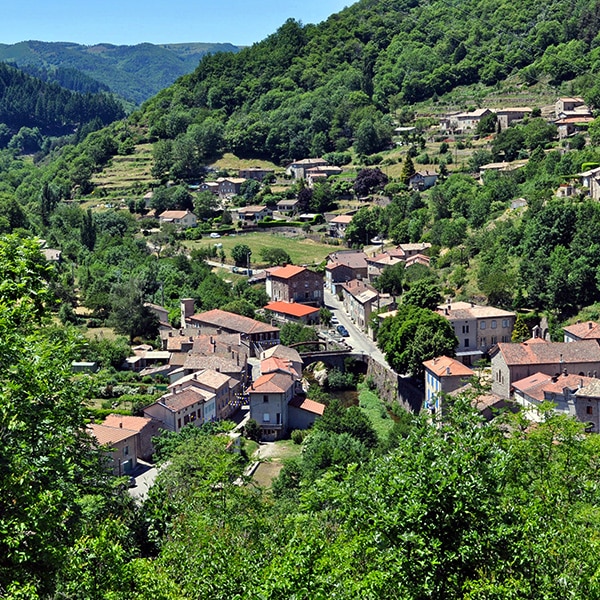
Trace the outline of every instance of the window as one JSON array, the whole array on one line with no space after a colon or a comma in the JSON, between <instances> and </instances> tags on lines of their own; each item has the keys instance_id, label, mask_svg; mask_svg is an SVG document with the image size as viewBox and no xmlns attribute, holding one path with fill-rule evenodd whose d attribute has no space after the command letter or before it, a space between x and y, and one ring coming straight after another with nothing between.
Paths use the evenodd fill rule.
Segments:
<instances>
[{"instance_id":1,"label":"window","mask_svg":"<svg viewBox=\"0 0 600 600\"><path fill-rule=\"evenodd\" d=\"M268 423L270 422L270 414L268 413L264 413L263 416L263 422Z\"/></svg>"},{"instance_id":2,"label":"window","mask_svg":"<svg viewBox=\"0 0 600 600\"><path fill-rule=\"evenodd\" d=\"M463 325L462 328L462 333L469 333L469 325Z\"/></svg>"},{"instance_id":3,"label":"window","mask_svg":"<svg viewBox=\"0 0 600 600\"><path fill-rule=\"evenodd\" d=\"M480 340L480 345L481 347L485 347L486 345L486 337L482 337Z\"/></svg>"},{"instance_id":4,"label":"window","mask_svg":"<svg viewBox=\"0 0 600 600\"><path fill-rule=\"evenodd\" d=\"M504 328L508 328L509 326L509 320L507 319L503 319L502 322L502 327Z\"/></svg>"},{"instance_id":5,"label":"window","mask_svg":"<svg viewBox=\"0 0 600 600\"><path fill-rule=\"evenodd\" d=\"M129 447L127 444L124 448L124 454L125 456L129 455ZM592 407L587 407L590 408ZM589 414L591 414L590 412Z\"/></svg>"},{"instance_id":6,"label":"window","mask_svg":"<svg viewBox=\"0 0 600 600\"><path fill-rule=\"evenodd\" d=\"M497 343L497 336L492 336L491 339L491 344L494 345Z\"/></svg>"},{"instance_id":7,"label":"window","mask_svg":"<svg viewBox=\"0 0 600 600\"><path fill-rule=\"evenodd\" d=\"M268 403L269 400L269 396L267 395L263 395L263 403Z\"/></svg>"},{"instance_id":8,"label":"window","mask_svg":"<svg viewBox=\"0 0 600 600\"><path fill-rule=\"evenodd\" d=\"M465 338L464 343L464 347L466 348L470 346L470 343L469 338Z\"/></svg>"},{"instance_id":9,"label":"window","mask_svg":"<svg viewBox=\"0 0 600 600\"><path fill-rule=\"evenodd\" d=\"M497 327L497 323L496 320L492 320L491 324L491 328L494 329Z\"/></svg>"},{"instance_id":10,"label":"window","mask_svg":"<svg viewBox=\"0 0 600 600\"><path fill-rule=\"evenodd\" d=\"M276 422L278 425L281 424L281 413L277 413L276 416Z\"/></svg>"},{"instance_id":11,"label":"window","mask_svg":"<svg viewBox=\"0 0 600 600\"><path fill-rule=\"evenodd\" d=\"M480 329L484 330L485 328L486 330L486 323L485 321L481 321L480 324Z\"/></svg>"},{"instance_id":12,"label":"window","mask_svg":"<svg viewBox=\"0 0 600 600\"><path fill-rule=\"evenodd\" d=\"M586 409L586 414L591 415L593 415L593 407L591 406L587 406Z\"/></svg>"}]
</instances>

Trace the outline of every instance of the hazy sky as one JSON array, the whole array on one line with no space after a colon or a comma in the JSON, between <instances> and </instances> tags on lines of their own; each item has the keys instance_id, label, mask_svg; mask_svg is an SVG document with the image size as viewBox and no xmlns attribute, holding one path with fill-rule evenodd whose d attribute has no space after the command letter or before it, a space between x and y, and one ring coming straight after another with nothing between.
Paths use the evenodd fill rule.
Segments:
<instances>
[{"instance_id":1,"label":"hazy sky","mask_svg":"<svg viewBox=\"0 0 600 600\"><path fill-rule=\"evenodd\" d=\"M0 18L0 43L11 44L24 40L67 41L90 45L102 42L127 45L140 43L229 42L238 45L249 45L262 39L273 32L288 18L294 18L304 23L317 23L324 20L330 15L353 3L352 0L171 0L6 0Z\"/></svg>"}]
</instances>

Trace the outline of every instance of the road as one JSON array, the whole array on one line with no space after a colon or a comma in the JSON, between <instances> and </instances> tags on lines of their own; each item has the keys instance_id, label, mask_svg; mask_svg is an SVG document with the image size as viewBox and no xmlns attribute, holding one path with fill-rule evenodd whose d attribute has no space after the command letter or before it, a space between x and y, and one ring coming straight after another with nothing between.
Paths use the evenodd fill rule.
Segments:
<instances>
[{"instance_id":1,"label":"road","mask_svg":"<svg viewBox=\"0 0 600 600\"><path fill-rule=\"evenodd\" d=\"M336 296L325 290L324 300L326 305L338 319L340 323L345 326L349 333L349 337L344 338L346 342L354 351L363 353L371 356L378 362L387 366L387 363L383 354L378 348L373 340L372 340L352 322L349 316L344 310L342 302Z\"/></svg>"}]
</instances>

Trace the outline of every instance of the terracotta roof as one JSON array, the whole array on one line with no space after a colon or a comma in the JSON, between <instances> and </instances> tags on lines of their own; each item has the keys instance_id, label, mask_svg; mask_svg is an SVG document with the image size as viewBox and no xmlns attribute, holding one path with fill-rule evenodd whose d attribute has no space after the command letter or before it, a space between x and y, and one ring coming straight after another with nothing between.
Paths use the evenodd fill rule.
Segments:
<instances>
[{"instance_id":1,"label":"terracotta roof","mask_svg":"<svg viewBox=\"0 0 600 600\"><path fill-rule=\"evenodd\" d=\"M355 279L342 284L342 288L348 292L349 294L362 303L372 300L378 296L377 290L367 283L361 280Z\"/></svg>"},{"instance_id":2,"label":"terracotta roof","mask_svg":"<svg viewBox=\"0 0 600 600\"><path fill-rule=\"evenodd\" d=\"M276 357L271 357L261 360L260 367L261 375L280 371L291 374L293 377L298 378L300 374L292 367L290 361Z\"/></svg>"},{"instance_id":3,"label":"terracotta roof","mask_svg":"<svg viewBox=\"0 0 600 600\"><path fill-rule=\"evenodd\" d=\"M105 446L106 445L110 446L111 445L131 438L137 435L137 431L130 430L117 427L112 427L101 424L92 423L88 425L88 430L96 439L99 445Z\"/></svg>"},{"instance_id":4,"label":"terracotta roof","mask_svg":"<svg viewBox=\"0 0 600 600\"><path fill-rule=\"evenodd\" d=\"M168 386L168 389L176 389L181 386L186 388L195 384L201 384L213 389L217 389L228 383L230 377L227 375L211 369L204 369L204 370L187 375L179 379Z\"/></svg>"},{"instance_id":5,"label":"terracotta roof","mask_svg":"<svg viewBox=\"0 0 600 600\"><path fill-rule=\"evenodd\" d=\"M315 414L322 416L326 406L323 404L313 400L299 396L297 396L288 402L288 406L294 407Z\"/></svg>"},{"instance_id":6,"label":"terracotta roof","mask_svg":"<svg viewBox=\"0 0 600 600\"><path fill-rule=\"evenodd\" d=\"M246 393L284 393L295 383L291 375L279 372L274 372L260 376L246 391Z\"/></svg>"},{"instance_id":7,"label":"terracotta roof","mask_svg":"<svg viewBox=\"0 0 600 600\"><path fill-rule=\"evenodd\" d=\"M205 402L215 395L208 392L192 386L190 386L182 391L174 393L170 393L163 396L158 400L158 403L163 405L172 412L177 412L200 402Z\"/></svg>"},{"instance_id":8,"label":"terracotta roof","mask_svg":"<svg viewBox=\"0 0 600 600\"><path fill-rule=\"evenodd\" d=\"M170 210L162 212L159 216L160 219L180 219L185 218L185 216L192 213L187 210L177 211L179 210Z\"/></svg>"},{"instance_id":9,"label":"terracotta roof","mask_svg":"<svg viewBox=\"0 0 600 600\"><path fill-rule=\"evenodd\" d=\"M560 342L530 343L526 342L518 344L514 343L498 343L495 350L491 350L493 354L501 352L507 365L563 364L576 363L600 363L600 347L595 340L585 340L570 343Z\"/></svg>"},{"instance_id":10,"label":"terracotta roof","mask_svg":"<svg viewBox=\"0 0 600 600\"><path fill-rule=\"evenodd\" d=\"M513 383L512 386L517 390L524 394L541 402L546 399L546 394L553 394L562 395L565 388L572 390L576 390L597 380L575 374L563 374L556 376L552 376L539 372L533 375Z\"/></svg>"},{"instance_id":11,"label":"terracotta roof","mask_svg":"<svg viewBox=\"0 0 600 600\"><path fill-rule=\"evenodd\" d=\"M442 304L437 307L437 312L451 321L454 320L480 319L487 318L506 318L515 317L515 313L494 307L479 305L469 302L450 302L446 304Z\"/></svg>"},{"instance_id":12,"label":"terracotta roof","mask_svg":"<svg viewBox=\"0 0 600 600\"><path fill-rule=\"evenodd\" d=\"M270 325L244 316L217 309L194 315L189 319L201 324L205 324L217 327L222 328L231 332L236 332L248 335L262 333L269 333L278 332L279 328Z\"/></svg>"},{"instance_id":13,"label":"terracotta roof","mask_svg":"<svg viewBox=\"0 0 600 600\"><path fill-rule=\"evenodd\" d=\"M289 360L295 362L302 362L302 359L299 353L293 348L287 346L281 345L276 345L262 352L262 358L268 358L272 356Z\"/></svg>"},{"instance_id":14,"label":"terracotta roof","mask_svg":"<svg viewBox=\"0 0 600 600\"><path fill-rule=\"evenodd\" d=\"M305 267L298 266L294 265L288 265L281 267L276 267L265 269L270 277L275 277L279 279L289 279L307 270Z\"/></svg>"},{"instance_id":15,"label":"terracotta roof","mask_svg":"<svg viewBox=\"0 0 600 600\"><path fill-rule=\"evenodd\" d=\"M264 308L271 311L296 317L303 317L320 312L318 307L317 308L297 303L292 303L280 301L271 301Z\"/></svg>"},{"instance_id":16,"label":"terracotta roof","mask_svg":"<svg viewBox=\"0 0 600 600\"><path fill-rule=\"evenodd\" d=\"M139 432L153 420L147 417L122 415L114 414L109 414L104 421L103 425L110 427L126 429L132 431Z\"/></svg>"},{"instance_id":17,"label":"terracotta roof","mask_svg":"<svg viewBox=\"0 0 600 600\"><path fill-rule=\"evenodd\" d=\"M585 321L587 322L578 323L563 328L564 331L569 334L580 339L592 339L596 340L600 339L600 324L593 321Z\"/></svg>"},{"instance_id":18,"label":"terracotta roof","mask_svg":"<svg viewBox=\"0 0 600 600\"><path fill-rule=\"evenodd\" d=\"M348 224L352 221L353 217L353 215L338 215L331 220L330 223L341 224Z\"/></svg>"},{"instance_id":19,"label":"terracotta roof","mask_svg":"<svg viewBox=\"0 0 600 600\"><path fill-rule=\"evenodd\" d=\"M442 356L423 362L424 367L439 377L463 376L468 377L475 375L474 371L455 359L445 356Z\"/></svg>"}]
</instances>

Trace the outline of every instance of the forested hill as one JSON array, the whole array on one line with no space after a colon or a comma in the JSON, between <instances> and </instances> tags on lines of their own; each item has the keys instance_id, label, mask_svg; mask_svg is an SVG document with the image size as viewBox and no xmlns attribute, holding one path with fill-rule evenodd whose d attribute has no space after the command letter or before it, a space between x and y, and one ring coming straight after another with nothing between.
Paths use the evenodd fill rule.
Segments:
<instances>
[{"instance_id":1,"label":"forested hill","mask_svg":"<svg viewBox=\"0 0 600 600\"><path fill-rule=\"evenodd\" d=\"M105 86L113 92L131 102L139 104L173 83L179 77L194 70L202 57L209 53L224 52L237 52L239 48L229 43L198 43L155 45L147 43L130 46L119 46L108 44L89 46L65 42L55 42L25 41L12 45L0 44L0 61L8 62L18 67L34 68L49 72L51 76L69 80L59 69L76 70ZM59 79L54 79L58 83L76 91L88 91L67 85Z\"/></svg>"},{"instance_id":2,"label":"forested hill","mask_svg":"<svg viewBox=\"0 0 600 600\"><path fill-rule=\"evenodd\" d=\"M270 37L236 54L221 54L205 57L195 71L148 103L146 118L157 137L177 137L192 120L197 123L211 113L226 125L225 138L227 148L241 156L265 156L279 161L336 150L344 150L358 133L371 139L373 149L386 138L386 115L392 109L444 94L457 86L479 83L491 85L515 74L519 83L527 86L540 80L557 85L566 80L574 80L573 94L593 85L593 75L599 67L597 42L600 5L597 1L548 0L542 12L536 0L511 1L507 0L427 0L361 0L320 24L303 26L291 19Z\"/></svg>"},{"instance_id":3,"label":"forested hill","mask_svg":"<svg viewBox=\"0 0 600 600\"><path fill-rule=\"evenodd\" d=\"M96 119L102 124L106 125L124 116L123 106L109 94L83 94L72 92L52 83L47 83L31 76L13 67L0 63L0 137L17 133L22 128L38 128L42 134L59 135L70 133L78 126Z\"/></svg>"}]
</instances>

